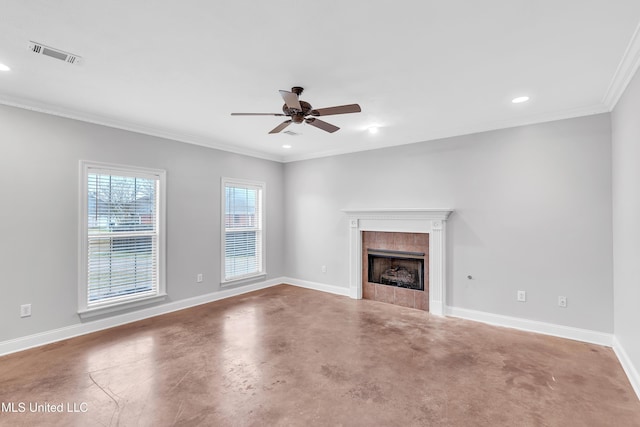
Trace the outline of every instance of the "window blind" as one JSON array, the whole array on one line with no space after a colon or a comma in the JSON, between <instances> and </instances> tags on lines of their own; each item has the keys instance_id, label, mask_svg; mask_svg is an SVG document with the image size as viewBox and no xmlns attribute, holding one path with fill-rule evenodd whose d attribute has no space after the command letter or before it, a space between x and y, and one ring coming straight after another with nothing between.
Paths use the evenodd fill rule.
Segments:
<instances>
[{"instance_id":1,"label":"window blind","mask_svg":"<svg viewBox=\"0 0 640 427\"><path fill-rule=\"evenodd\" d=\"M87 307L157 294L159 281L158 248L158 179L154 176L129 176L106 170L100 170L89 168L87 176L87 251Z\"/></svg>"},{"instance_id":2,"label":"window blind","mask_svg":"<svg viewBox=\"0 0 640 427\"><path fill-rule=\"evenodd\" d=\"M224 189L225 200L224 231L225 238L224 247L224 280L231 280L256 275L263 272L263 258L262 247L263 232L262 217L262 186L227 182Z\"/></svg>"}]
</instances>

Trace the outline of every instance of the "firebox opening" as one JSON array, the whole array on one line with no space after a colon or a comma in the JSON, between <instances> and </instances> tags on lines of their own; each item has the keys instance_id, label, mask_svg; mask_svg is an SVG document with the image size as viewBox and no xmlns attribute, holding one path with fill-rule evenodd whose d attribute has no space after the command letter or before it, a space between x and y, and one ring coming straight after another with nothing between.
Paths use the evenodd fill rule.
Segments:
<instances>
[{"instance_id":1,"label":"firebox opening","mask_svg":"<svg viewBox=\"0 0 640 427\"><path fill-rule=\"evenodd\" d=\"M367 249L368 261L368 282L405 288L424 291L424 253Z\"/></svg>"}]
</instances>

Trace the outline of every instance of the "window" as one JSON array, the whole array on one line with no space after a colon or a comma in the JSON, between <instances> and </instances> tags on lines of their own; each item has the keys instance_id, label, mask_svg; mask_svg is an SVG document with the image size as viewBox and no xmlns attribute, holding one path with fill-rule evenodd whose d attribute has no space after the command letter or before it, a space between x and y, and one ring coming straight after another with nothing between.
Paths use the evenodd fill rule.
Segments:
<instances>
[{"instance_id":1,"label":"window","mask_svg":"<svg viewBox=\"0 0 640 427\"><path fill-rule=\"evenodd\" d=\"M263 201L265 185L261 183L223 178L222 183L223 205L222 244L223 259L222 264L222 283L264 275L264 222Z\"/></svg>"},{"instance_id":2,"label":"window","mask_svg":"<svg viewBox=\"0 0 640 427\"><path fill-rule=\"evenodd\" d=\"M86 162L81 163L81 182L79 314L99 314L110 311L115 307L137 305L142 301L151 302L165 296L164 263L164 197L165 171Z\"/></svg>"}]
</instances>

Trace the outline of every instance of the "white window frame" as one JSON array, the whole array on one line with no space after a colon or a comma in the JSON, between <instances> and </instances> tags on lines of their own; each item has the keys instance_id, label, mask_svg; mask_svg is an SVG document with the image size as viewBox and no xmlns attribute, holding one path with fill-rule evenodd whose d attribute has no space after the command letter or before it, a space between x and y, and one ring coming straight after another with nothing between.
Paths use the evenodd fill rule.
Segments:
<instances>
[{"instance_id":1,"label":"white window frame","mask_svg":"<svg viewBox=\"0 0 640 427\"><path fill-rule=\"evenodd\" d=\"M154 169L132 166L81 160L80 165L79 206L79 252L78 275L78 313L81 318L96 316L145 304L153 303L166 299L166 170ZM88 300L88 175L95 172L115 175L157 179L159 184L156 194L157 248L157 276L158 280L156 292L152 294L134 295L113 301L107 301L89 305Z\"/></svg>"},{"instance_id":2,"label":"white window frame","mask_svg":"<svg viewBox=\"0 0 640 427\"><path fill-rule=\"evenodd\" d=\"M266 269L266 210L265 206L266 194L266 183L251 180L222 177L221 180L221 286L228 286L265 277L267 276ZM251 274L229 278L226 277L226 255L225 251L226 245L226 226L225 222L226 212L226 189L227 185L254 188L259 190L259 200L260 206L259 210L260 218L259 217L261 239L260 240L261 246L259 256L259 271Z\"/></svg>"}]
</instances>

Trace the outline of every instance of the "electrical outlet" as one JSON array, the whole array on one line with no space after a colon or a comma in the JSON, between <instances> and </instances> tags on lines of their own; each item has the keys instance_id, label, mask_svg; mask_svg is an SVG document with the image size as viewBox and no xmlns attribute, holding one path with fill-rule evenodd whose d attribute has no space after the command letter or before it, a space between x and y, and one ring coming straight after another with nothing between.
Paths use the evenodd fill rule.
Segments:
<instances>
[{"instance_id":1,"label":"electrical outlet","mask_svg":"<svg viewBox=\"0 0 640 427\"><path fill-rule=\"evenodd\" d=\"M201 273L199 274L197 274L196 282L199 283L203 282L203 274Z\"/></svg>"},{"instance_id":2,"label":"electrical outlet","mask_svg":"<svg viewBox=\"0 0 640 427\"><path fill-rule=\"evenodd\" d=\"M25 304L20 306L20 316L24 318L25 317L30 317L31 315L31 304Z\"/></svg>"},{"instance_id":3,"label":"electrical outlet","mask_svg":"<svg viewBox=\"0 0 640 427\"><path fill-rule=\"evenodd\" d=\"M526 300L526 291L522 290L518 290L520 291L517 291L517 301L521 302L525 302Z\"/></svg>"},{"instance_id":4,"label":"electrical outlet","mask_svg":"<svg viewBox=\"0 0 640 427\"><path fill-rule=\"evenodd\" d=\"M323 265L321 268L321 272L324 273L328 272L327 271L327 269L326 265Z\"/></svg>"},{"instance_id":5,"label":"electrical outlet","mask_svg":"<svg viewBox=\"0 0 640 427\"><path fill-rule=\"evenodd\" d=\"M565 308L567 307L567 298L564 296L559 296L558 299L558 306Z\"/></svg>"}]
</instances>

